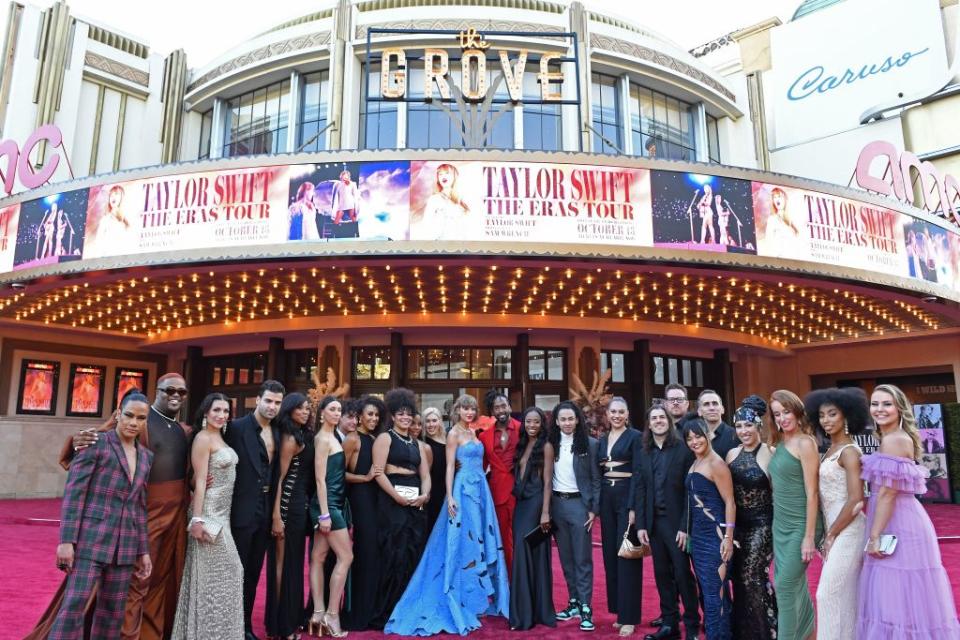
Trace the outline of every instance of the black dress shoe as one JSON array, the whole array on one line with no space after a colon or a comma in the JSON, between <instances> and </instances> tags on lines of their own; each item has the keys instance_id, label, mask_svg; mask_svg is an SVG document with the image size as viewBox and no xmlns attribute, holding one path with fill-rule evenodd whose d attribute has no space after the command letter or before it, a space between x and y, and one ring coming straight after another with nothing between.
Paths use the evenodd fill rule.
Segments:
<instances>
[{"instance_id":1,"label":"black dress shoe","mask_svg":"<svg viewBox=\"0 0 960 640\"><path fill-rule=\"evenodd\" d=\"M661 616L654 619L649 622L649 626L656 628L663 626L664 622L663 617Z\"/></svg>"},{"instance_id":2,"label":"black dress shoe","mask_svg":"<svg viewBox=\"0 0 960 640\"><path fill-rule=\"evenodd\" d=\"M251 631L246 631L245 633L244 640L259 640L259 638Z\"/></svg>"},{"instance_id":3,"label":"black dress shoe","mask_svg":"<svg viewBox=\"0 0 960 640\"><path fill-rule=\"evenodd\" d=\"M685 640L700 640L699 630L693 629L687 629L685 635Z\"/></svg>"},{"instance_id":4,"label":"black dress shoe","mask_svg":"<svg viewBox=\"0 0 960 640\"><path fill-rule=\"evenodd\" d=\"M644 640L680 640L680 634L679 629L676 629L668 625L662 625L654 634L647 634L644 638Z\"/></svg>"}]
</instances>

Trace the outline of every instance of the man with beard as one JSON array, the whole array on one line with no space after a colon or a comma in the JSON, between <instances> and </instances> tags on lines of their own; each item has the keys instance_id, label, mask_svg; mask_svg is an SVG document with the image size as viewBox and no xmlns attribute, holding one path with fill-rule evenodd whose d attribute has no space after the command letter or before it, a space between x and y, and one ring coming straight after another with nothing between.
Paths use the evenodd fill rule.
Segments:
<instances>
[{"instance_id":1,"label":"man with beard","mask_svg":"<svg viewBox=\"0 0 960 640\"><path fill-rule=\"evenodd\" d=\"M147 482L147 519L149 554L153 563L153 571L149 578L142 579L134 575L129 587L121 636L122 640L161 640L169 637L172 629L185 557L186 541L185 527L189 490L187 482L189 459L188 427L178 421L177 416L187 396L186 382L180 374L168 373L158 378L156 398L150 409L146 428L140 436L140 444L153 452L153 463ZM116 414L97 430L81 431L66 442L60 456L60 464L67 470L76 452L96 443L99 433L116 428ZM27 639L36 640L46 638L64 595L62 584L51 604Z\"/></svg>"},{"instance_id":2,"label":"man with beard","mask_svg":"<svg viewBox=\"0 0 960 640\"><path fill-rule=\"evenodd\" d=\"M480 432L478 438L484 447L484 466L489 469L488 480L493 497L504 549L504 555L508 571L512 573L513 549L513 534L512 527L514 510L516 501L513 492L514 485L513 464L519 438L520 422L511 417L511 408L508 397L500 392L488 394L487 399L491 401L491 412L493 419L493 427Z\"/></svg>"},{"instance_id":3,"label":"man with beard","mask_svg":"<svg viewBox=\"0 0 960 640\"><path fill-rule=\"evenodd\" d=\"M670 383L665 388L665 397L664 406L674 425L678 430L682 429L682 425L685 420L697 417L697 413L689 410L690 403L687 390L684 386L678 383Z\"/></svg>"},{"instance_id":4,"label":"man with beard","mask_svg":"<svg viewBox=\"0 0 960 640\"><path fill-rule=\"evenodd\" d=\"M223 439L236 452L238 459L231 512L231 528L243 569L243 593L245 640L256 640L252 627L252 614L257 588L271 534L273 497L272 487L276 484L277 462L278 458L276 454L280 439L279 428L272 423L279 411L285 392L284 385L274 380L267 380L260 386L254 412L230 422Z\"/></svg>"}]
</instances>

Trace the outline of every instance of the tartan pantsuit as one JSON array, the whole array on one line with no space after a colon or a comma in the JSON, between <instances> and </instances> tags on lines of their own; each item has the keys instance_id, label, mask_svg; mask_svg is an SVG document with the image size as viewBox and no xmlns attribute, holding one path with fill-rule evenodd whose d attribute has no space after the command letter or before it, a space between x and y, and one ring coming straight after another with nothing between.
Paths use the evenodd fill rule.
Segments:
<instances>
[{"instance_id":1,"label":"tartan pantsuit","mask_svg":"<svg viewBox=\"0 0 960 640\"><path fill-rule=\"evenodd\" d=\"M84 558L76 558L73 569L68 577L64 602L47 640L74 640L83 638L85 610L86 603L91 593L98 586L97 601L90 638L118 638L123 621L125 604L131 577L134 570L134 565L121 565L100 562Z\"/></svg>"},{"instance_id":2,"label":"tartan pantsuit","mask_svg":"<svg viewBox=\"0 0 960 640\"><path fill-rule=\"evenodd\" d=\"M69 468L62 506L60 544L72 544L74 548L74 566L67 581L63 600L49 637L55 640L82 639L84 613L91 591L99 585L92 637L97 638L118 638L123 623L126 598L135 564L140 557L148 554L146 499L146 483L154 454L142 446L137 445L137 464L132 480L123 446L115 430L102 433L97 443L79 453Z\"/></svg>"}]
</instances>

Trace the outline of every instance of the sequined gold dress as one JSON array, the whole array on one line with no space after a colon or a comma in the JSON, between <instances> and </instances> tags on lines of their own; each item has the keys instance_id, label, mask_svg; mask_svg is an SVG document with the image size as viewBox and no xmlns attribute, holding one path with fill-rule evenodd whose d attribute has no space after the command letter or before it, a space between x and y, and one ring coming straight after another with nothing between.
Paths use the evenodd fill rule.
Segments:
<instances>
[{"instance_id":1,"label":"sequined gold dress","mask_svg":"<svg viewBox=\"0 0 960 640\"><path fill-rule=\"evenodd\" d=\"M214 481L205 491L202 516L207 523L222 526L213 542L200 542L191 536L188 540L186 559L180 590L172 636L172 640L237 640L244 637L242 582L242 568L230 527L230 515L238 457L232 448L225 446L210 455L209 473Z\"/></svg>"}]
</instances>

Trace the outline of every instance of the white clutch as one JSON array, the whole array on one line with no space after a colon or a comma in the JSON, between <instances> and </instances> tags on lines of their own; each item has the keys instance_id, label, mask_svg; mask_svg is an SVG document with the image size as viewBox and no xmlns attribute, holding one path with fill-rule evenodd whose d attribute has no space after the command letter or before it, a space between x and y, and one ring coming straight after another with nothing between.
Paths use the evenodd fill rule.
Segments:
<instances>
[{"instance_id":1,"label":"white clutch","mask_svg":"<svg viewBox=\"0 0 960 640\"><path fill-rule=\"evenodd\" d=\"M409 500L414 500L418 498L420 494L417 487L401 485L394 485L395 491L403 498Z\"/></svg>"}]
</instances>

